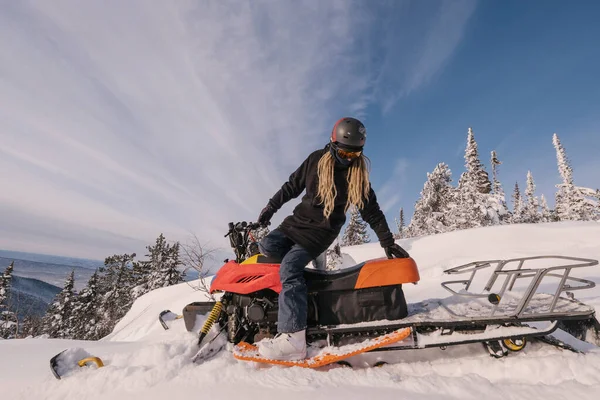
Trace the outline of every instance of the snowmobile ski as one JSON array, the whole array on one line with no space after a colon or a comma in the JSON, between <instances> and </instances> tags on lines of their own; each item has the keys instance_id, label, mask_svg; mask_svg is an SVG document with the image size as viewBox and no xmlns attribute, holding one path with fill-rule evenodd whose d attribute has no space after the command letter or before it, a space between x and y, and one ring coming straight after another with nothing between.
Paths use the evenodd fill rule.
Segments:
<instances>
[{"instance_id":1,"label":"snowmobile ski","mask_svg":"<svg viewBox=\"0 0 600 400\"><path fill-rule=\"evenodd\" d=\"M180 315L176 314L169 310L163 310L159 315L159 320L162 326L165 330L169 330L169 326L166 321L171 321L183 318L183 315Z\"/></svg>"},{"instance_id":2,"label":"snowmobile ski","mask_svg":"<svg viewBox=\"0 0 600 400\"><path fill-rule=\"evenodd\" d=\"M351 344L338 347L327 347L323 349L318 349L316 353L308 358L303 360L293 361L287 361L267 359L260 356L256 346L245 342L241 342L234 346L233 353L234 357L239 360L287 366L296 366L306 368L317 368L346 359L347 358L395 343L403 340L410 336L411 332L411 328L403 328L390 333L366 340L359 344ZM313 350L309 348L309 351Z\"/></svg>"},{"instance_id":3,"label":"snowmobile ski","mask_svg":"<svg viewBox=\"0 0 600 400\"><path fill-rule=\"evenodd\" d=\"M72 348L62 351L50 359L50 367L55 378L59 380L68 375L75 369L87 366L94 365L98 368L104 367L103 361L98 357L93 356L83 349L81 348Z\"/></svg>"}]
</instances>

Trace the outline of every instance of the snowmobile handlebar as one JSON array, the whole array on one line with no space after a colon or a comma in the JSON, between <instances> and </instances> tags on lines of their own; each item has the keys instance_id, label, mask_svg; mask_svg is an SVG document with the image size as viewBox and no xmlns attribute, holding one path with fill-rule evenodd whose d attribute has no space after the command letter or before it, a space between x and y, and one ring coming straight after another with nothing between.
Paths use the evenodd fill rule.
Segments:
<instances>
[{"instance_id":1,"label":"snowmobile handlebar","mask_svg":"<svg viewBox=\"0 0 600 400\"><path fill-rule=\"evenodd\" d=\"M247 255L258 251L253 247L249 250L249 246L255 246L255 239L251 232L262 227L262 225L258 223L248 223L245 221L236 223L230 222L229 225L229 230L225 237L229 237L230 244L236 255L236 260L239 264L245 259Z\"/></svg>"},{"instance_id":2,"label":"snowmobile handlebar","mask_svg":"<svg viewBox=\"0 0 600 400\"><path fill-rule=\"evenodd\" d=\"M244 232L255 230L261 227L262 226L258 223L247 223L246 221L242 221L242 222L235 223L231 222L229 224L229 229L228 233L223 237L227 237L235 232L243 233Z\"/></svg>"}]
</instances>

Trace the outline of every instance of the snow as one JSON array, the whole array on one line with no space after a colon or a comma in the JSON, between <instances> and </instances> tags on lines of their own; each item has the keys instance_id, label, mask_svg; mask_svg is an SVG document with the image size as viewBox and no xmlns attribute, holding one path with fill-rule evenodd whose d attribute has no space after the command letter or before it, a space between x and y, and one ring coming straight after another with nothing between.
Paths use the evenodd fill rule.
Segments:
<instances>
[{"instance_id":1,"label":"snow","mask_svg":"<svg viewBox=\"0 0 600 400\"><path fill-rule=\"evenodd\" d=\"M125 317L115 328L112 334L99 341L80 341L38 338L0 341L0 386L2 399L143 399L239 398L246 399L357 399L361 398L394 399L538 399L553 400L597 398L600 391L600 350L593 348L585 354L578 354L535 342L529 343L524 350L501 359L491 358L480 344L452 346L445 350L437 349L403 350L391 354L379 353L372 355L394 362L379 368L362 368L365 358L358 356L350 360L356 368L326 367L315 370L259 365L235 360L231 354L223 352L203 364L194 365L189 362L196 351L196 334L186 331L182 319L169 321L170 329L164 331L158 320L159 313L167 308L179 314L186 304L207 299L206 294L197 290L198 282L194 281L152 291L139 298ZM439 284L443 281L463 277L443 275L444 270L473 261L503 259L541 255L560 255L600 259L600 222L562 222L545 224L497 226L459 231L397 241L416 259L422 280L416 285L405 285L405 294L409 303L449 297L450 293ZM71 370L61 381L54 379L49 367L49 358L70 347L100 357L106 365L99 369L94 366ZM377 242L364 245L341 248L342 252L358 262L383 256L383 251ZM576 298L598 310L600 306L600 285L591 289L574 292ZM581 268L577 275L600 284L600 266Z\"/></svg>"}]
</instances>

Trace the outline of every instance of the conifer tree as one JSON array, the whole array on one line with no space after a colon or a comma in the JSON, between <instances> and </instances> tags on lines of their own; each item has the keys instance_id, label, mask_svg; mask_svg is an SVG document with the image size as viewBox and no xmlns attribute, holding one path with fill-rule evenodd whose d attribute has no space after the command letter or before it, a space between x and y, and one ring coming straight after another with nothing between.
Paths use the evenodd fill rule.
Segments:
<instances>
[{"instance_id":1,"label":"conifer tree","mask_svg":"<svg viewBox=\"0 0 600 400\"><path fill-rule=\"evenodd\" d=\"M498 158L495 150L491 152L491 160L493 179L492 188L492 192L504 196L504 192L501 184L498 179L498 166L502 164L502 163Z\"/></svg>"},{"instance_id":2,"label":"conifer tree","mask_svg":"<svg viewBox=\"0 0 600 400\"><path fill-rule=\"evenodd\" d=\"M148 286L148 291L176 284L182 282L184 278L184 274L178 270L182 264L179 253L180 249L180 245L177 241L173 246L168 244L162 232L157 239L155 245L147 247L149 253L147 255L150 259L146 262L150 270L150 274Z\"/></svg>"},{"instance_id":3,"label":"conifer tree","mask_svg":"<svg viewBox=\"0 0 600 400\"><path fill-rule=\"evenodd\" d=\"M0 338L4 338L7 339L16 337L18 328L18 322L16 314L10 310L9 304L12 275L14 268L14 260L5 270L3 274L0 277Z\"/></svg>"},{"instance_id":4,"label":"conifer tree","mask_svg":"<svg viewBox=\"0 0 600 400\"><path fill-rule=\"evenodd\" d=\"M452 217L448 218L448 213L456 208L453 203L454 199L454 189L450 186L451 178L451 169L444 163L439 163L431 173L427 173L427 180L425 183L419 199L416 203L412 219L408 229L409 236L417 236L435 234L450 231L455 229L455 221Z\"/></svg>"},{"instance_id":5,"label":"conifer tree","mask_svg":"<svg viewBox=\"0 0 600 400\"><path fill-rule=\"evenodd\" d=\"M172 245L168 246L166 256L163 260L163 265L157 272L153 281L154 284L154 288L159 288L174 285L183 282L184 278L184 274L178 269L182 264L180 257L180 243L178 241Z\"/></svg>"},{"instance_id":6,"label":"conifer tree","mask_svg":"<svg viewBox=\"0 0 600 400\"><path fill-rule=\"evenodd\" d=\"M547 202L543 193L540 197L540 205L541 211L540 218L540 222L553 222L554 220L552 213L548 206Z\"/></svg>"},{"instance_id":7,"label":"conifer tree","mask_svg":"<svg viewBox=\"0 0 600 400\"><path fill-rule=\"evenodd\" d=\"M147 274L147 280L143 282L138 281L136 282L137 286L135 290L136 294L135 297L138 297L158 287L153 282L157 277L157 272L161 269L164 262L168 255L168 244L162 232L157 238L153 246L146 246L147 251L146 255L147 259L140 262L141 268L145 269Z\"/></svg>"},{"instance_id":8,"label":"conifer tree","mask_svg":"<svg viewBox=\"0 0 600 400\"><path fill-rule=\"evenodd\" d=\"M99 333L101 322L99 316L100 299L98 288L98 272L96 271L90 278L85 288L79 294L73 308L73 325L72 329L74 338L84 340L96 340L100 339Z\"/></svg>"},{"instance_id":9,"label":"conifer tree","mask_svg":"<svg viewBox=\"0 0 600 400\"><path fill-rule=\"evenodd\" d=\"M405 230L406 230L404 214L403 208L400 208L399 218L397 220L396 218L397 232L395 235L395 239L401 239L405 237L406 235Z\"/></svg>"},{"instance_id":10,"label":"conifer tree","mask_svg":"<svg viewBox=\"0 0 600 400\"><path fill-rule=\"evenodd\" d=\"M456 229L464 229L495 224L499 224L503 212L502 208L494 197L490 196L492 186L488 175L479 159L477 146L472 129L470 127L468 131L467 146L465 152L465 164L466 170L460 177L455 198L456 204L448 218L450 218L454 221Z\"/></svg>"},{"instance_id":11,"label":"conifer tree","mask_svg":"<svg viewBox=\"0 0 600 400\"><path fill-rule=\"evenodd\" d=\"M465 180L473 184L476 191L482 194L487 194L491 192L492 186L487 173L479 158L478 151L478 147L473 134L472 128L469 127L468 131L467 146L465 151L466 173L461 176L461 180Z\"/></svg>"},{"instance_id":12,"label":"conifer tree","mask_svg":"<svg viewBox=\"0 0 600 400\"><path fill-rule=\"evenodd\" d=\"M136 283L134 280L133 267L136 255L135 253L130 254L124 253L126 254L115 254L105 258L104 265L98 269L100 274L98 277L98 289L100 294L103 295L112 290L118 281L123 285L125 285L128 291Z\"/></svg>"},{"instance_id":13,"label":"conifer tree","mask_svg":"<svg viewBox=\"0 0 600 400\"><path fill-rule=\"evenodd\" d=\"M337 237L334 246L327 249L326 253L325 270L330 271L339 270L343 263L343 258L339 241L339 237Z\"/></svg>"},{"instance_id":14,"label":"conifer tree","mask_svg":"<svg viewBox=\"0 0 600 400\"><path fill-rule=\"evenodd\" d=\"M562 221L573 220L579 221L590 219L588 214L589 208L581 191L574 185L572 168L566 154L566 152L559 139L556 133L553 136L553 142L556 152L558 168L563 183L555 185L558 189L555 196L555 210L557 218Z\"/></svg>"},{"instance_id":15,"label":"conifer tree","mask_svg":"<svg viewBox=\"0 0 600 400\"><path fill-rule=\"evenodd\" d=\"M20 334L20 337L25 338L30 336L33 337L39 336L43 333L43 329L42 318L33 314L29 314L24 317Z\"/></svg>"},{"instance_id":16,"label":"conifer tree","mask_svg":"<svg viewBox=\"0 0 600 400\"><path fill-rule=\"evenodd\" d=\"M99 313L100 322L98 326L97 334L101 337L108 335L129 310L132 304L130 274L130 270L126 267L117 268L113 286L108 288L108 291L103 294L101 311Z\"/></svg>"},{"instance_id":17,"label":"conifer tree","mask_svg":"<svg viewBox=\"0 0 600 400\"><path fill-rule=\"evenodd\" d=\"M524 206L519 187L517 182L515 185L512 197L513 203L513 210L511 219L511 223L523 223L525 218L524 213Z\"/></svg>"},{"instance_id":18,"label":"conifer tree","mask_svg":"<svg viewBox=\"0 0 600 400\"><path fill-rule=\"evenodd\" d=\"M600 221L600 189L597 189L595 193L595 199L596 203L594 211L595 213L595 220Z\"/></svg>"},{"instance_id":19,"label":"conifer tree","mask_svg":"<svg viewBox=\"0 0 600 400\"><path fill-rule=\"evenodd\" d=\"M131 277L132 285L132 289L131 294L133 300L148 292L149 291L151 275L152 271L151 267L151 263L147 261L132 261L132 279Z\"/></svg>"},{"instance_id":20,"label":"conifer tree","mask_svg":"<svg viewBox=\"0 0 600 400\"><path fill-rule=\"evenodd\" d=\"M10 297L10 292L12 275L14 268L14 261L5 269L4 273L0 277L0 312L2 309L2 307L8 308L7 302Z\"/></svg>"},{"instance_id":21,"label":"conifer tree","mask_svg":"<svg viewBox=\"0 0 600 400\"><path fill-rule=\"evenodd\" d=\"M505 223L509 220L510 216L506 202L505 194L502 186L498 178L498 166L503 163L498 159L496 151L491 151L491 161L493 177L492 187L492 191L490 199L490 204L492 208L498 216L499 223Z\"/></svg>"},{"instance_id":22,"label":"conifer tree","mask_svg":"<svg viewBox=\"0 0 600 400\"><path fill-rule=\"evenodd\" d=\"M539 222L541 218L539 210L539 203L537 198L535 195L535 185L532 174L528 170L527 177L527 184L525 193L526 197L526 202L523 207L523 222L531 223L535 223Z\"/></svg>"},{"instance_id":23,"label":"conifer tree","mask_svg":"<svg viewBox=\"0 0 600 400\"><path fill-rule=\"evenodd\" d=\"M356 207L352 207L350 214L350 219L348 224L344 232L341 243L342 246L350 246L363 244L371 241L367 232L367 224L363 221L359 211Z\"/></svg>"},{"instance_id":24,"label":"conifer tree","mask_svg":"<svg viewBox=\"0 0 600 400\"><path fill-rule=\"evenodd\" d=\"M74 271L72 271L67 278L64 286L61 292L56 296L54 301L49 307L42 321L43 327L43 332L53 338L72 338L72 313L74 302Z\"/></svg>"},{"instance_id":25,"label":"conifer tree","mask_svg":"<svg viewBox=\"0 0 600 400\"><path fill-rule=\"evenodd\" d=\"M97 284L100 297L101 307L99 311L98 336L103 337L110 333L118 322L126 313L131 307L133 300L132 294L135 283L133 279L133 271L132 267L136 253L130 254L116 254L105 259L104 266L100 268Z\"/></svg>"}]
</instances>

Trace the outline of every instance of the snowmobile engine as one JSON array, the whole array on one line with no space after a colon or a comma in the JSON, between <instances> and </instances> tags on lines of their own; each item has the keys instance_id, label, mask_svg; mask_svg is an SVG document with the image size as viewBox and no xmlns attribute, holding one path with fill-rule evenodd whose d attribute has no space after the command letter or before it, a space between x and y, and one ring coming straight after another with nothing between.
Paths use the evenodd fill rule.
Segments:
<instances>
[{"instance_id":1,"label":"snowmobile engine","mask_svg":"<svg viewBox=\"0 0 600 400\"><path fill-rule=\"evenodd\" d=\"M236 294L232 296L230 303L226 311L228 315L228 337L231 342L236 343L242 339L251 342L255 342L265 337L271 337L276 334L277 326L278 299L276 294L272 292L266 293L262 292L258 292L251 295L242 295Z\"/></svg>"}]
</instances>

